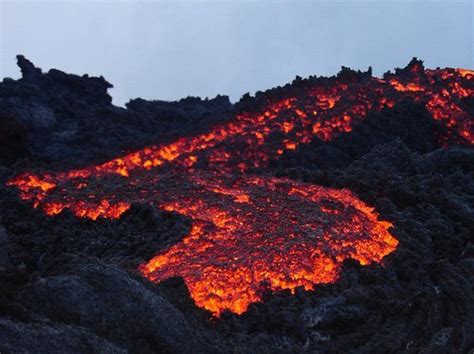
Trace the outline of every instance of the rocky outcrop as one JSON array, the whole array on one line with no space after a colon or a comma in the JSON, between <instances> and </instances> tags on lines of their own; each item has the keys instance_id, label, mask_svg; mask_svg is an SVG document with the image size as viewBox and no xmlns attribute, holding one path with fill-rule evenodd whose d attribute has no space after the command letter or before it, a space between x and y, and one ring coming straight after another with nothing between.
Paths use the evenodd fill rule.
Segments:
<instances>
[{"instance_id":1,"label":"rocky outcrop","mask_svg":"<svg viewBox=\"0 0 474 354\"><path fill-rule=\"evenodd\" d=\"M31 61L27 59L22 55L17 55L17 64L21 71L23 78L31 78L33 79L42 75L42 70L39 68L35 67L35 66Z\"/></svg>"},{"instance_id":2,"label":"rocky outcrop","mask_svg":"<svg viewBox=\"0 0 474 354\"><path fill-rule=\"evenodd\" d=\"M178 353L198 352L197 342L183 315L162 297L158 294L146 289L144 285L133 279L125 272L115 267L98 264L88 264L80 267L70 275L60 275L41 279L32 285L25 293L25 300L34 312L45 316L51 320L64 323L70 323L87 328L125 348L135 351L139 348L147 348L152 351L162 351Z\"/></svg>"},{"instance_id":3,"label":"rocky outcrop","mask_svg":"<svg viewBox=\"0 0 474 354\"><path fill-rule=\"evenodd\" d=\"M103 339L96 336L83 328L67 325L61 325L53 324L47 321L28 323L24 323L7 320L0 318L0 351L3 353L99 353L126 353L126 350L119 348Z\"/></svg>"},{"instance_id":4,"label":"rocky outcrop","mask_svg":"<svg viewBox=\"0 0 474 354\"><path fill-rule=\"evenodd\" d=\"M168 141L180 135L192 134L206 130L210 125L228 119L233 108L227 96L218 96L214 99L186 98L177 102L151 101L136 99L129 102L126 109L113 105L108 89L114 87L102 77L79 76L65 73L56 69L52 69L45 73L22 55L16 57L23 77L19 80L5 79L0 83L0 144L7 147L13 144L9 135L3 132L3 126L16 135L21 134L20 147L11 146L14 152L8 152L11 161L25 156L28 150L34 162L55 162L70 165L84 164L96 159L106 160L121 154L125 150L139 149L147 145ZM2 122L2 115L12 118L7 122ZM19 133L21 129L14 124L24 126L23 133ZM28 141L22 138L28 134ZM0 156L6 153L2 149Z\"/></svg>"}]
</instances>

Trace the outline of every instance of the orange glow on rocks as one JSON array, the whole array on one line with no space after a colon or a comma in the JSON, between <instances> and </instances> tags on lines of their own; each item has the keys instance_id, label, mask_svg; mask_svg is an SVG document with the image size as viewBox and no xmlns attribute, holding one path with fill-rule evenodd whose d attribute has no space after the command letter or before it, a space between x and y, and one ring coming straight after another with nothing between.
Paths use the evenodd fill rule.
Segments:
<instances>
[{"instance_id":1,"label":"orange glow on rocks","mask_svg":"<svg viewBox=\"0 0 474 354\"><path fill-rule=\"evenodd\" d=\"M464 101L473 98L474 72L464 69L425 70L419 62L412 62L408 67L382 79L363 74L315 79L295 83L285 96L263 102L257 111L237 113L233 119L200 135L180 138L167 145L149 147L95 166L65 172L37 174L26 172L9 181L8 185L17 187L21 198L40 208L49 215L55 215L68 208L77 216L95 220L100 217L117 218L134 203L147 203L188 216L193 220L189 233L182 241L163 251L139 269L150 280L160 281L172 276L183 277L196 304L219 316L225 308L240 314L252 303L260 300L264 289L281 290L302 287L308 290L317 284L333 282L337 279L343 259L354 258L364 265L379 261L397 247L397 241L389 234L390 222L378 220L376 212L350 191L331 189L264 175L250 175L252 168L267 168L270 161L290 150L296 150L315 139L330 141L342 134L348 134L371 113L391 108L406 101L422 103L445 134L439 138L442 144L455 143L474 144L473 121Z\"/></svg>"}]
</instances>

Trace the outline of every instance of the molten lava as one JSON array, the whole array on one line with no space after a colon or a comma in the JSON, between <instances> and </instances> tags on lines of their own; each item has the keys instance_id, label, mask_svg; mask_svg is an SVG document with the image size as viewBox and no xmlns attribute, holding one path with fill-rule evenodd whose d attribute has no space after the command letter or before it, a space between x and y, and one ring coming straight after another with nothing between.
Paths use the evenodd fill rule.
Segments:
<instances>
[{"instance_id":1,"label":"molten lava","mask_svg":"<svg viewBox=\"0 0 474 354\"><path fill-rule=\"evenodd\" d=\"M142 267L142 271L149 279L160 281L173 276L182 276L196 303L218 315L226 308L238 314L245 312L249 304L260 300L263 290L270 289L275 291L300 287L310 290L315 284L332 282L337 279L343 260L349 258L357 259L362 264L377 262L394 250L398 242L387 232L392 223L377 220L377 214L348 190L337 190L270 177L254 176L242 176L230 179L226 176L215 176L199 173L191 178L193 196L179 195L175 189L167 190L160 198L160 207L191 217L194 221L190 233L182 241L159 254ZM190 182L174 175L180 185L186 185Z\"/></svg>"},{"instance_id":2,"label":"molten lava","mask_svg":"<svg viewBox=\"0 0 474 354\"><path fill-rule=\"evenodd\" d=\"M265 106L257 111L240 113L227 123L215 127L205 134L181 138L170 144L149 147L99 165L66 172L37 174L25 173L7 182L19 189L20 197L43 209L50 216L69 208L76 216L94 219L100 217L117 218L135 202L147 203L188 216L193 220L190 232L182 241L161 252L140 269L147 278L158 281L174 276L183 277L196 304L218 315L225 309L241 314L252 303L260 300L263 289L277 290L301 288L310 289L316 284L336 281L344 258L353 258L364 264L378 262L395 249L398 242L389 234L390 222L377 220L377 213L348 190L336 190L263 175L253 176L248 171L253 168L265 169L269 163L288 150L295 150L314 139L329 141L341 134L348 133L370 113L392 108L396 105L411 101L424 104L436 124L444 129L439 141L444 145L455 143L472 144L474 140L472 115L467 108L467 100L472 100L474 91L474 72L466 69L447 69L425 70L420 62L412 61L407 67L381 79L364 74L341 75L328 79L322 78L296 82L285 91L288 95L276 99L269 95Z\"/></svg>"}]
</instances>

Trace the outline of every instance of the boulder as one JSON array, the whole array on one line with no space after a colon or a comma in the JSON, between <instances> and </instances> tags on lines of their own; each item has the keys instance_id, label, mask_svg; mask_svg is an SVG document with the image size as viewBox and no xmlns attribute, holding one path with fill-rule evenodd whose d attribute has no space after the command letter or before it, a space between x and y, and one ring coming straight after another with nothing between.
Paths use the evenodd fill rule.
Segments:
<instances>
[{"instance_id":1,"label":"boulder","mask_svg":"<svg viewBox=\"0 0 474 354\"><path fill-rule=\"evenodd\" d=\"M40 280L27 291L26 301L34 311L53 320L83 326L92 330L98 335L113 341L134 351L168 351L178 353L197 352L196 339L191 332L183 315L160 295L148 289L140 282L131 278L129 274L113 266L98 264L92 264L82 267L70 275L53 276Z\"/></svg>"},{"instance_id":2,"label":"boulder","mask_svg":"<svg viewBox=\"0 0 474 354\"><path fill-rule=\"evenodd\" d=\"M28 323L17 322L0 318L0 352L3 353L126 353L126 351L118 347L82 328L68 325L59 325L46 322Z\"/></svg>"}]
</instances>

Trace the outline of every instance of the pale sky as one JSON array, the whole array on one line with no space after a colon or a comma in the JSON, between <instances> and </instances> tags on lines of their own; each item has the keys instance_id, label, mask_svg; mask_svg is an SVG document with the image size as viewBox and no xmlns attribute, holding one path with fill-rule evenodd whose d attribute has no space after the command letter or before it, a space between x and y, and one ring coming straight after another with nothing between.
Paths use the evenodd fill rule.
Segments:
<instances>
[{"instance_id":1,"label":"pale sky","mask_svg":"<svg viewBox=\"0 0 474 354\"><path fill-rule=\"evenodd\" d=\"M342 65L364 70L371 65L377 75L398 66L405 66L414 55L423 59L427 67L456 67L473 68L473 2L404 0L394 2L382 1L253 1L84 1L16 1L0 0L0 77L20 78L15 56L22 53L45 71L53 67L70 73L81 74L102 75L115 86L110 92L115 104L121 105L133 98L173 100L188 96L213 97L217 94L228 94L235 103L246 91L252 93L289 82L297 75L334 75Z\"/></svg>"}]
</instances>

